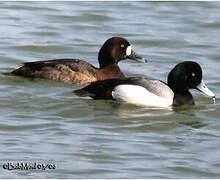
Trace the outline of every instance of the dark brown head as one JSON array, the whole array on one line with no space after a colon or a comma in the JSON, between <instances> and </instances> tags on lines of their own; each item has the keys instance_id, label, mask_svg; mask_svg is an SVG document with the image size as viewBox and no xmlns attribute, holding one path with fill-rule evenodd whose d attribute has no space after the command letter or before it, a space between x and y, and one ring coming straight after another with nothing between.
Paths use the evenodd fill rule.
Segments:
<instances>
[{"instance_id":1,"label":"dark brown head","mask_svg":"<svg viewBox=\"0 0 220 180\"><path fill-rule=\"evenodd\" d=\"M143 59L143 58L135 54L135 52L131 49L131 45L130 44L126 39L119 37L113 37L109 39L104 43L99 52L98 58L100 66L100 68L103 68L111 64L116 64L121 60L128 59L139 60Z\"/></svg>"}]
</instances>

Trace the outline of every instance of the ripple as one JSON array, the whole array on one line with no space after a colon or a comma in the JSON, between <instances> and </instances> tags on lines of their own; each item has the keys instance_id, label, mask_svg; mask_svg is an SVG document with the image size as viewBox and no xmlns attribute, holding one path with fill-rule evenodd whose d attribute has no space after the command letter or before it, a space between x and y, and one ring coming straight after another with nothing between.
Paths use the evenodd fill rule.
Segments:
<instances>
[{"instance_id":1,"label":"ripple","mask_svg":"<svg viewBox=\"0 0 220 180\"><path fill-rule=\"evenodd\" d=\"M174 178L178 177L189 178L214 178L219 177L219 154L220 120L219 59L219 2L194 2L190 4L185 2L166 3L142 2L0 2L0 22L1 26L0 53L0 111L1 115L0 119L1 151L2 156L0 163L27 161L45 163L54 162L57 166L56 171L30 171L26 172L14 171L2 171L1 177L12 178L104 178ZM27 61L72 57L81 58L97 66L97 52L105 40L113 36L121 36L127 38L135 51L151 61L145 64L128 61L119 62L120 67L127 76L145 75L166 81L168 73L174 65L185 60L191 60L199 62L202 66L204 71L204 79L216 95L216 103L196 91L192 91L196 104L195 106L183 106L169 109L151 108L146 108L125 104L121 104L111 101L76 97L72 91L81 87L48 80L27 78L3 75L2 73L11 71Z\"/></svg>"},{"instance_id":2,"label":"ripple","mask_svg":"<svg viewBox=\"0 0 220 180\"><path fill-rule=\"evenodd\" d=\"M38 124L32 125L34 124L30 125L26 125L16 126L11 126L11 125L9 126L0 124L0 130L3 131L20 131L27 130L40 129L45 128L46 125L47 128L50 127L58 126L60 124Z\"/></svg>"}]
</instances>

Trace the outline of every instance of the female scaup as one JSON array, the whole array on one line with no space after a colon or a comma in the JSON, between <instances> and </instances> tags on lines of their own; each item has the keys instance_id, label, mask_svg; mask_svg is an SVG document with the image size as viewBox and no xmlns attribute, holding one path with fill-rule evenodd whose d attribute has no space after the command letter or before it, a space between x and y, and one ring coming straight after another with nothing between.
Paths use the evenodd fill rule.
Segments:
<instances>
[{"instance_id":1,"label":"female scaup","mask_svg":"<svg viewBox=\"0 0 220 180\"><path fill-rule=\"evenodd\" d=\"M131 47L130 43L125 39L120 37L112 37L105 42L101 48L98 55L98 59L100 67L101 68L97 68L86 62L82 60L76 59L60 59L41 61L23 63L25 64L23 66L9 73L10 74L27 77L38 78L44 78L53 80L58 81L62 81L67 83L85 85L83 84L88 84L95 81L116 78L120 78L124 77L124 75L119 68L118 63L121 60L127 59L140 60L145 61L143 58L135 54Z\"/></svg>"},{"instance_id":2,"label":"female scaup","mask_svg":"<svg viewBox=\"0 0 220 180\"><path fill-rule=\"evenodd\" d=\"M74 91L75 94L81 96L89 96L95 99L114 99L118 101L124 101L128 103L144 106L163 107L175 106L187 104L190 105L194 105L194 101L192 95L189 91L189 89L196 89L213 98L215 98L215 96L207 87L202 80L202 70L199 64L195 62L190 61L186 61L178 64L171 70L168 76L168 84L165 83L159 80L142 77L135 77L112 79L95 82L79 90Z\"/></svg>"}]
</instances>

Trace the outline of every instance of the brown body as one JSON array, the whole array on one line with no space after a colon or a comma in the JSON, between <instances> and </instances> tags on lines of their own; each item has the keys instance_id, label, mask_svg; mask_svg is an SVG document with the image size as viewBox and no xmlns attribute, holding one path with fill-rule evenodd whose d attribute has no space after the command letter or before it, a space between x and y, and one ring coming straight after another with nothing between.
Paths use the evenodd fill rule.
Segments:
<instances>
[{"instance_id":1,"label":"brown body","mask_svg":"<svg viewBox=\"0 0 220 180\"><path fill-rule=\"evenodd\" d=\"M136 55L131 49L130 43L126 39L118 37L112 37L105 42L101 48L98 55L98 59L100 68L95 67L85 61L76 59L60 59L41 61L23 63L25 64L23 66L9 73L14 75L35 78L44 78L53 80L57 81L61 81L66 83L83 85L90 84L91 82L108 79L116 78L120 78L124 77L124 76L119 67L118 62L125 59L131 59L135 60L142 59L142 57Z\"/></svg>"},{"instance_id":2,"label":"brown body","mask_svg":"<svg viewBox=\"0 0 220 180\"><path fill-rule=\"evenodd\" d=\"M97 68L86 62L81 60L69 59L56 59L58 60L41 61L26 63L21 67L10 73L12 74L26 77L37 78L42 78L49 79L57 81L61 81L66 83L82 85L90 84L92 82L100 80L115 78L119 78L124 77L124 76L119 67L117 64L111 64L101 69Z\"/></svg>"}]
</instances>

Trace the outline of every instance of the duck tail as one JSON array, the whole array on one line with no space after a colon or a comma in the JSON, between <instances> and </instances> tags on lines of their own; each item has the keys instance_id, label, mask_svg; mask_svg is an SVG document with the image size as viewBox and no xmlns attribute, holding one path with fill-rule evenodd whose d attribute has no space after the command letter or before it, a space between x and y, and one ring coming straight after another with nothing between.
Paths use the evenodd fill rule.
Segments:
<instances>
[{"instance_id":1,"label":"duck tail","mask_svg":"<svg viewBox=\"0 0 220 180\"><path fill-rule=\"evenodd\" d=\"M16 69L10 72L6 72L2 73L3 75L10 76L15 75L15 73Z\"/></svg>"},{"instance_id":2,"label":"duck tail","mask_svg":"<svg viewBox=\"0 0 220 180\"><path fill-rule=\"evenodd\" d=\"M14 75L13 70L12 72L7 72L1 74L8 76Z\"/></svg>"},{"instance_id":3,"label":"duck tail","mask_svg":"<svg viewBox=\"0 0 220 180\"><path fill-rule=\"evenodd\" d=\"M78 96L84 97L88 96L92 97L95 95L93 94L88 92L82 89L77 89L79 90L74 90L73 93Z\"/></svg>"},{"instance_id":4,"label":"duck tail","mask_svg":"<svg viewBox=\"0 0 220 180\"><path fill-rule=\"evenodd\" d=\"M17 68L19 69L16 69L10 72L6 72L2 74L5 75L10 75L8 76L13 75L19 75L19 74L21 70L21 68Z\"/></svg>"}]
</instances>

